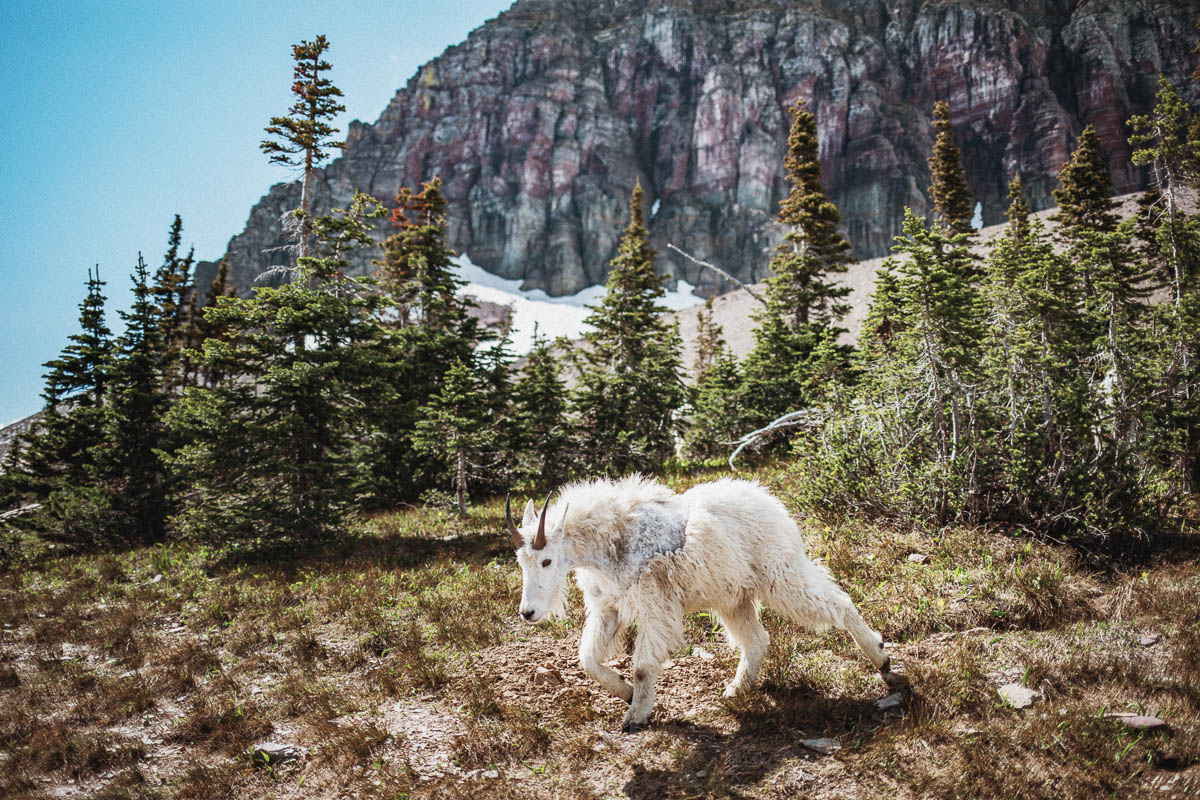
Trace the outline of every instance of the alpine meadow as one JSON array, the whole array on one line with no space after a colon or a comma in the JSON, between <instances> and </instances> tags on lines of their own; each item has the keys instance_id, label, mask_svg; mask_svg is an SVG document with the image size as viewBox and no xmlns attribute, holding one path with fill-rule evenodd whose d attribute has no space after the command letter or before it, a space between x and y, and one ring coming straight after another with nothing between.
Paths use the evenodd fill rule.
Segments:
<instances>
[{"instance_id":1,"label":"alpine meadow","mask_svg":"<svg viewBox=\"0 0 1200 800\"><path fill-rule=\"evenodd\" d=\"M0 431L0 797L49 798L969 798L1197 797L1200 793L1200 19L1163 0L881 3L865 0L520 1L418 70L376 123L340 126L335 41L320 34L292 46L291 106L262 111L261 157L289 177L266 194L222 258L206 262L186 247L186 219L168 214L164 256L84 269L76 330L45 368L40 412ZM547 316L587 297L572 336L546 335ZM508 306L477 297L486 281L521 281ZM116 283L131 302L108 313Z\"/></svg>"}]
</instances>

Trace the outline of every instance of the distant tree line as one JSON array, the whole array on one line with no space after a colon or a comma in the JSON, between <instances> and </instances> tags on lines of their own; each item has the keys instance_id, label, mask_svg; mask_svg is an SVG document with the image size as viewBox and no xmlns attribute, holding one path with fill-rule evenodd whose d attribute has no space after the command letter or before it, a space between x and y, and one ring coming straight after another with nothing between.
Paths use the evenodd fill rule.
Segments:
<instances>
[{"instance_id":1,"label":"distant tree line","mask_svg":"<svg viewBox=\"0 0 1200 800\"><path fill-rule=\"evenodd\" d=\"M945 103L934 106L936 142L930 159L934 224L911 213L877 282L857 349L844 342L847 289L833 280L851 258L838 210L821 185L816 119L802 104L795 107L784 167L791 188L778 217L788 231L773 257L752 351L741 362L731 354L709 306L700 313L694 383L685 381L678 328L663 318L664 276L656 270L637 185L603 299L592 309L582 347L538 338L518 370L508 333L481 330L455 276L439 179L400 192L390 207L360 192L346 207L316 218L305 200L291 216L296 256L282 284L237 296L223 263L211 287L194 286L191 253L181 257L181 220L175 217L162 265L151 275L139 255L123 334L115 338L105 325L103 282L90 272L77 335L47 368L44 419L11 452L0 479L0 502L41 504L17 523L48 537L90 546L160 541L171 534L212 540L324 536L356 512L430 500L465 509L469 499L515 489L548 489L572 477L722 465L737 441L762 428L747 457L785 459L797 499L821 515L868 513L936 524L997 521L1105 547L1142 542L1194 499L1200 472L1200 220L1183 212L1179 194L1200 184L1200 124L1165 80L1152 114L1130 120L1135 162L1149 166L1156 180L1133 219L1117 223L1108 171L1091 127L1059 177L1057 227L1052 235L1031 213L1014 179L1007 230L981 255L971 252L973 203ZM306 186L335 143L329 121L339 110L320 38L295 47L297 100L289 116L272 118L263 147L272 160L305 170ZM352 250L374 250L378 271L367 277L347 276Z\"/></svg>"}]
</instances>

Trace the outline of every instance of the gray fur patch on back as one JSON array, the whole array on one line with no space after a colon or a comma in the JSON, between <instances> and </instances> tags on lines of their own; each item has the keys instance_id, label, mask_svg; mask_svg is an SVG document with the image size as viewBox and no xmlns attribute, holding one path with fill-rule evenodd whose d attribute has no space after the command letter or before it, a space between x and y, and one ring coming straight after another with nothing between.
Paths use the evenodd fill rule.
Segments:
<instances>
[{"instance_id":1,"label":"gray fur patch on back","mask_svg":"<svg viewBox=\"0 0 1200 800\"><path fill-rule=\"evenodd\" d=\"M686 518L675 502L666 503L656 502L639 506L634 512L631 523L618 545L618 553L621 566L632 571L639 571L656 555L677 551L685 545Z\"/></svg>"}]
</instances>

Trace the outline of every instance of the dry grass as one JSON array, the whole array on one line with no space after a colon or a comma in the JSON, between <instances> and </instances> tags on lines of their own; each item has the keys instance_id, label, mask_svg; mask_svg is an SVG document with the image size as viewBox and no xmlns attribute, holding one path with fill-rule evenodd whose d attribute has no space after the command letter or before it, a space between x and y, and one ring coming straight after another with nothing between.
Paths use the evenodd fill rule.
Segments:
<instances>
[{"instance_id":1,"label":"dry grass","mask_svg":"<svg viewBox=\"0 0 1200 800\"><path fill-rule=\"evenodd\" d=\"M678 797L1000 797L1193 796L1200 786L1200 537L1191 537L1128 572L1091 572L1068 550L990 530L902 531L857 524L805 529L812 553L827 563L873 625L883 632L907 678L901 708L881 713L874 702L890 692L841 633L812 634L767 612L772 642L761 689L730 702L719 698L736 660L709 616L688 620L687 638L715 657L683 649L663 675L654 725L636 736L617 734L623 703L606 695L573 663L582 619L576 592L567 621L533 629L514 620L521 579L502 532L502 503L492 503L461 519L426 508L379 516L334 545L257 551L174 545L100 556L68 556L30 546L0 577L0 797L201 798L332 797ZM265 739L301 746L303 758L265 768L252 766L248 750ZM1167 732L1137 732L1104 715L1109 711L1148 712L1169 721ZM998 686L1015 680L1040 692L1032 707L1018 711L1000 700ZM817 737L837 738L842 749L822 756L800 742Z\"/></svg>"}]
</instances>

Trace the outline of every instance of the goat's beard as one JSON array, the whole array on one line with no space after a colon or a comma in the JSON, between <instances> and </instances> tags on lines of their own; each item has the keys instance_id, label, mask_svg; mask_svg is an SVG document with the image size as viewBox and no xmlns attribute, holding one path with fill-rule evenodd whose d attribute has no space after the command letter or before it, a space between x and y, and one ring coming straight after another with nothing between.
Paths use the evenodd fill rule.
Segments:
<instances>
[{"instance_id":1,"label":"goat's beard","mask_svg":"<svg viewBox=\"0 0 1200 800\"><path fill-rule=\"evenodd\" d=\"M547 602L547 618L551 620L566 618L566 609L567 597L566 584L564 580L564 583L558 586L556 590Z\"/></svg>"}]
</instances>

